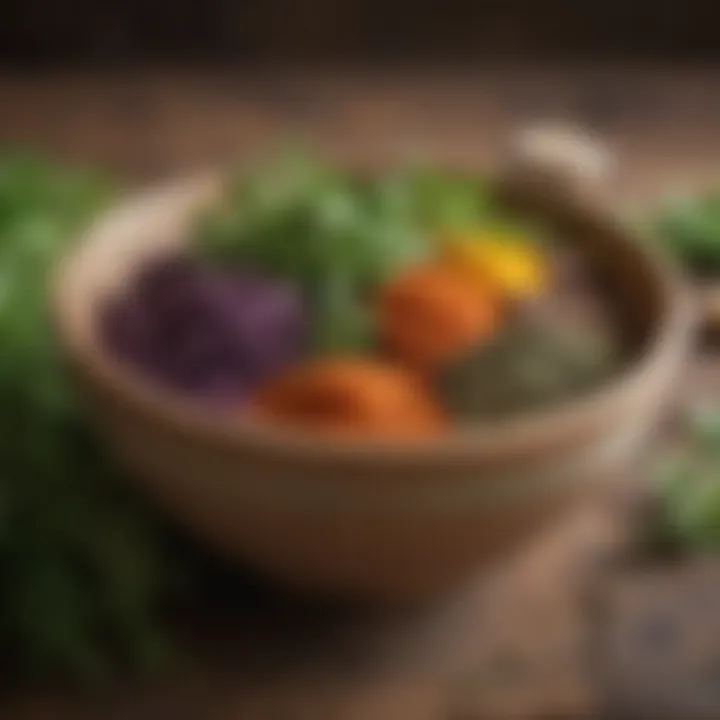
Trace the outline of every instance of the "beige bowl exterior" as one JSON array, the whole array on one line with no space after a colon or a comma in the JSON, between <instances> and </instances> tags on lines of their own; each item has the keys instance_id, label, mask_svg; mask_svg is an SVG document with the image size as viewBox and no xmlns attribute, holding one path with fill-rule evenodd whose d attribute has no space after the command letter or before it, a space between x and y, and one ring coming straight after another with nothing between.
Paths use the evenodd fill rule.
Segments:
<instances>
[{"instance_id":1,"label":"beige bowl exterior","mask_svg":"<svg viewBox=\"0 0 720 720\"><path fill-rule=\"evenodd\" d=\"M99 222L58 269L53 288L53 307L61 341L79 387L108 442L131 471L130 476L169 513L218 550L302 589L378 601L414 600L442 592L503 559L553 519L596 490L606 488L632 454L642 448L672 390L673 382L688 346L691 313L685 292L664 262L600 212L564 197L534 197L546 214L563 218L617 282L618 312L631 327L642 327L643 350L624 375L592 396L499 426L460 428L444 438L423 445L341 441L218 419L152 386L110 357L98 344L94 314L99 300L121 285L128 271L146 256L183 238L189 217L218 192L218 182L213 177L175 183L131 197Z\"/></svg>"}]
</instances>

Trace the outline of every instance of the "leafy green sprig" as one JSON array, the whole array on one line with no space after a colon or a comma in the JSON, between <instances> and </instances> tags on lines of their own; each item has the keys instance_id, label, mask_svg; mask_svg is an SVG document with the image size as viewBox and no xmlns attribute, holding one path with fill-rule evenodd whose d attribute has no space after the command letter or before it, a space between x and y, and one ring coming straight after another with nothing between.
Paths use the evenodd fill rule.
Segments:
<instances>
[{"instance_id":1,"label":"leafy green sprig","mask_svg":"<svg viewBox=\"0 0 720 720\"><path fill-rule=\"evenodd\" d=\"M152 615L164 568L153 522L121 488L118 473L103 454L72 393L49 326L46 304L46 279L51 268L85 224L113 194L106 180L86 171L57 167L30 153L15 153L0 157L0 646L16 668L96 678L108 670L111 657L129 656L151 662L159 656L160 642Z\"/></svg>"},{"instance_id":2,"label":"leafy green sprig","mask_svg":"<svg viewBox=\"0 0 720 720\"><path fill-rule=\"evenodd\" d=\"M682 196L669 201L651 221L652 228L671 252L692 269L700 274L713 275L720 273L720 191L712 190L702 194Z\"/></svg>"},{"instance_id":3,"label":"leafy green sprig","mask_svg":"<svg viewBox=\"0 0 720 720\"><path fill-rule=\"evenodd\" d=\"M658 523L658 530L668 544L690 549L720 549L720 410L700 408L694 412L689 421L689 445L681 451L663 459L657 473L657 488L661 501L661 516Z\"/></svg>"}]
</instances>

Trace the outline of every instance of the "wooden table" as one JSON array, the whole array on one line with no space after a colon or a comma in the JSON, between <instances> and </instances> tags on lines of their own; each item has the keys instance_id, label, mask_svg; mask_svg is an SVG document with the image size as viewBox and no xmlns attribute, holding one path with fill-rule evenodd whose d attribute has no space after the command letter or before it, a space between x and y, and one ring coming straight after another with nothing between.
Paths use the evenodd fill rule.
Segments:
<instances>
[{"instance_id":1,"label":"wooden table","mask_svg":"<svg viewBox=\"0 0 720 720\"><path fill-rule=\"evenodd\" d=\"M623 717L636 701L606 667L597 666L586 597L597 575L591 560L601 558L618 541L620 530L606 509L594 507L539 541L492 582L481 578L466 591L428 608L379 616L337 614L272 593L240 590L234 612L216 617L171 675L150 681L122 683L108 695L81 699L50 691L17 696L0 703L2 720L231 720L431 720L518 717ZM579 120L602 132L620 153L623 169L613 189L618 200L642 202L678 184L702 184L712 178L720 151L720 85L713 70L589 67L572 70L505 68L447 73L389 72L375 77L358 73L307 72L251 74L127 73L97 77L61 73L35 78L0 77L0 141L31 143L63 159L104 163L133 180L144 180L241 155L288 136L307 137L331 152L366 157L421 151L447 161L481 163L491 156L508 124L557 117ZM720 396L720 373L712 356L703 356L688 370L686 398Z\"/></svg>"},{"instance_id":2,"label":"wooden table","mask_svg":"<svg viewBox=\"0 0 720 720\"><path fill-rule=\"evenodd\" d=\"M621 155L624 169L616 188L617 197L645 197L677 182L702 181L715 172L713 158L720 144L720 87L715 69L579 66L573 69L506 67L449 70L393 69L369 76L360 71L296 70L285 72L258 69L255 73L120 71L99 76L58 71L35 77L0 76L0 142L30 143L63 158L103 163L134 178L148 178L188 170L258 150L269 143L308 140L338 154L383 158L410 153L469 163L481 162L491 155L508 126L536 119L574 119L602 133Z\"/></svg>"}]
</instances>

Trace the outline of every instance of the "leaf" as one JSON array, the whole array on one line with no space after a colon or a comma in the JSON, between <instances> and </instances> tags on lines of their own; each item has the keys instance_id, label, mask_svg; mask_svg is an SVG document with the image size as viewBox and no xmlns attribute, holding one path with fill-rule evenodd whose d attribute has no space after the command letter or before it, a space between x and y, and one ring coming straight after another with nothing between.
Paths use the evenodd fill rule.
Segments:
<instances>
[{"instance_id":1,"label":"leaf","mask_svg":"<svg viewBox=\"0 0 720 720\"><path fill-rule=\"evenodd\" d=\"M704 195L674 198L666 202L651 223L663 243L678 257L684 262L703 272L716 272L720 270L720 193L712 191Z\"/></svg>"},{"instance_id":2,"label":"leaf","mask_svg":"<svg viewBox=\"0 0 720 720\"><path fill-rule=\"evenodd\" d=\"M688 446L683 452L664 457L654 473L655 481L663 503L664 511L663 515L669 532L680 546L688 548L700 547L716 549L720 547L720 413L715 407L701 406L693 409L688 416Z\"/></svg>"}]
</instances>

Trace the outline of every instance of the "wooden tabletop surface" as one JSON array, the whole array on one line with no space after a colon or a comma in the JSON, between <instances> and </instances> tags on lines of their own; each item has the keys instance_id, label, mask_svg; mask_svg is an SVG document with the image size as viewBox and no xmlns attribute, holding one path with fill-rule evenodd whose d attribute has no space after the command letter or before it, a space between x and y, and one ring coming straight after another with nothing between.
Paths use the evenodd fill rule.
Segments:
<instances>
[{"instance_id":1,"label":"wooden tabletop surface","mask_svg":"<svg viewBox=\"0 0 720 720\"><path fill-rule=\"evenodd\" d=\"M339 154L368 157L418 153L452 161L481 162L490 156L508 127L534 120L563 119L578 121L603 134L621 156L624 170L615 188L620 198L631 188L636 198L685 180L701 181L715 172L714 157L720 147L720 70L686 67L678 69L590 65L571 68L494 67L485 70L459 69L432 70L391 68L378 75L349 70L258 70L254 73L126 70L98 75L59 71L33 76L0 75L0 143L31 143L66 159L100 162L133 178L148 178L195 168L255 151L268 144L308 140Z\"/></svg>"},{"instance_id":2,"label":"wooden tabletop surface","mask_svg":"<svg viewBox=\"0 0 720 720\"><path fill-rule=\"evenodd\" d=\"M602 133L621 158L621 171L612 189L619 201L643 203L675 187L708 183L720 167L720 76L712 69L629 68L588 66L579 68L495 68L484 71L395 71L372 75L357 71L259 71L242 75L225 72L121 72L102 76L58 72L34 77L0 76L0 143L32 144L62 159L102 163L133 181L143 181L240 156L263 145L292 138L310 139L332 152L369 157L421 152L447 161L482 162L492 155L508 126L538 119L574 119ZM331 616L279 596L241 600L231 618L213 627L169 676L141 682L124 682L106 696L74 699L62 690L19 694L0 703L2 720L357 720L437 720L518 717L629 717L643 703L616 677L593 664L584 599L591 574L589 560L617 541L619 532L606 509L594 507L541 540L490 583L481 578L467 591L433 607L381 616ZM715 357L705 354L688 369L685 398L720 396L720 374Z\"/></svg>"}]
</instances>

